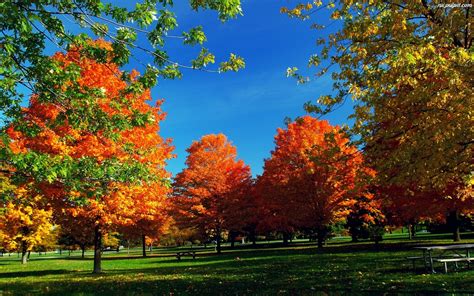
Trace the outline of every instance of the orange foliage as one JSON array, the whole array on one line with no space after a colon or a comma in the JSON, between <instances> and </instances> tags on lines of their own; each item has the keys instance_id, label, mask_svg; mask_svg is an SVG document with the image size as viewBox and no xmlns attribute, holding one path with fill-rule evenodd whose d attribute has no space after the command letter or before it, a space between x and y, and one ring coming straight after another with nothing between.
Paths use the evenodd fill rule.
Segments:
<instances>
[{"instance_id":1,"label":"orange foliage","mask_svg":"<svg viewBox=\"0 0 474 296\"><path fill-rule=\"evenodd\" d=\"M205 229L216 238L219 250L222 230L226 227L226 219L233 210L231 205L241 198L244 192L243 188L248 187L251 181L250 168L241 160L237 160L236 148L231 144L223 134L203 136L200 141L195 142L186 150L189 154L186 161L187 167L175 177L175 199L178 213L197 229Z\"/></svg>"},{"instance_id":2,"label":"orange foliage","mask_svg":"<svg viewBox=\"0 0 474 296\"><path fill-rule=\"evenodd\" d=\"M291 232L297 229L308 229L323 233L328 226L346 216L350 207L354 202L357 174L361 167L363 161L360 153L355 148L348 145L348 140L338 127L333 127L326 121L322 121L306 116L288 125L287 129L279 129L275 139L276 147L270 158L265 161L264 172L258 181L257 187L265 217L260 228L285 232Z\"/></svg>"},{"instance_id":3,"label":"orange foliage","mask_svg":"<svg viewBox=\"0 0 474 296\"><path fill-rule=\"evenodd\" d=\"M85 124L70 124L68 114L74 113L75 107L67 99L57 104L41 102L36 95L31 97L29 107L24 109L24 119L29 126L40 126L39 134L31 137L10 127L7 132L11 139L10 147L16 153L31 151L79 160L85 157L95 159L97 166L106 160L116 159L122 163L139 162L144 164L157 181L149 184L135 185L112 181L108 182L101 196L91 196L86 192L75 190L58 181L37 183L37 188L47 197L54 210L56 219L65 221L69 229L74 220L81 221L80 225L95 225L104 228L120 226L130 226L145 220L151 223L162 223L164 201L169 189L163 181L171 177L165 169L166 160L173 157L171 141L159 136L159 122L166 118L161 109L162 100L157 101L156 106L152 107L149 103L152 99L148 90L136 94L124 92L128 84L121 77L122 73L113 62L102 63L86 57L81 53L81 48L73 46L68 52L55 54L52 58L64 69L72 64L80 66L80 76L77 81L71 81L62 86L63 90L74 83L78 84L80 90L95 89L99 90L96 97L89 97L84 101L79 103L76 97L74 103L88 105L90 100L104 112L107 120L114 122L114 115L129 116L136 114L148 114L152 117L150 122L125 129L115 129L113 138L102 130L94 130ZM82 180L85 185L100 189L105 184L91 180ZM92 43L99 47L111 50L110 44L100 40ZM134 71L131 75L132 81L138 74ZM70 200L84 200L77 204Z\"/></svg>"}]
</instances>

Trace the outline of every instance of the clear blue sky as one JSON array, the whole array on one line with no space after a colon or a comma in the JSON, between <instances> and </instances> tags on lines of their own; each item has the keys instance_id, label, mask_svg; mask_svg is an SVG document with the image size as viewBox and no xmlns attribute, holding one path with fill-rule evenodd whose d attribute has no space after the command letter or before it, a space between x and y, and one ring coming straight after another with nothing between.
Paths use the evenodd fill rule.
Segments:
<instances>
[{"instance_id":1,"label":"clear blue sky","mask_svg":"<svg viewBox=\"0 0 474 296\"><path fill-rule=\"evenodd\" d=\"M182 30L202 23L209 41L204 45L215 54L218 60L224 60L231 51L244 57L246 61L246 68L238 73L215 74L185 69L183 79L174 81L160 81L152 93L153 97L166 99L163 107L168 116L162 124L162 136L173 138L177 158L169 161L168 169L174 174L182 170L186 157L185 149L195 140L206 134L215 133L224 133L236 145L239 158L249 164L254 175L261 174L264 160L275 146L273 140L277 127L284 127L284 118L304 115L303 105L306 101L331 92L331 81L329 75L304 85L297 85L295 80L285 77L286 68L290 66L306 67L309 55L315 51L315 41L320 33L309 28L310 22L291 19L279 12L280 6L291 5L290 1L264 0L243 0L243 16L225 23L218 21L215 12L196 13L188 11L187 1L183 1L182 7L177 7L178 22ZM194 50L177 44L173 49L174 57L183 62L190 60L198 49ZM334 124L344 124L351 106L345 106L335 113L324 117ZM334 25L331 30L338 29Z\"/></svg>"},{"instance_id":2,"label":"clear blue sky","mask_svg":"<svg viewBox=\"0 0 474 296\"><path fill-rule=\"evenodd\" d=\"M242 0L244 15L224 23L218 20L217 13L213 11L195 12L190 9L188 0L175 1L175 6L172 10L176 13L179 26L173 33L180 36L181 32L201 24L209 41L203 45L216 55L216 62L226 60L231 52L244 57L247 67L237 73L226 73L220 74L189 70L183 70L184 78L177 80L160 80L152 92L153 99L165 99L163 109L167 114L166 120L161 123L161 135L166 138L172 138L177 158L168 161L168 169L174 175L183 169L186 156L186 149L192 142L207 134L216 133L224 133L237 148L239 158L245 161L251 168L254 176L262 173L264 159L269 157L274 145L273 139L278 127L284 127L284 117L294 118L305 114L303 104L308 101L316 99L319 95L331 93L332 85L330 74L304 85L297 85L295 80L286 77L286 69L291 66L296 66L305 71L309 55L316 52L316 39L339 28L337 22L322 32L309 29L311 22L291 19L279 12L282 6L290 6L296 1L284 0ZM182 40L170 39L167 45L168 52L173 60L185 64L190 64L190 60L196 56L201 48L182 45ZM127 67L143 71L143 64L152 64L152 56L135 49L134 56ZM348 104L326 117L332 125L345 124L352 107ZM330 23L328 11L324 9L316 16ZM81 29L71 23L65 22L68 29L77 34ZM131 9L135 2L112 1L119 5L126 5ZM139 44L148 47L145 36L141 36ZM59 49L51 44L46 50L51 53Z\"/></svg>"}]
</instances>

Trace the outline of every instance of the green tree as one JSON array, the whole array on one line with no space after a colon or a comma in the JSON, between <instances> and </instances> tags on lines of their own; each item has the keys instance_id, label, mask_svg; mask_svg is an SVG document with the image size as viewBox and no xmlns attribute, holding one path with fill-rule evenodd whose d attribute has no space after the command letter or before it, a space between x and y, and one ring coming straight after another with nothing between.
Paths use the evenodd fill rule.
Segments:
<instances>
[{"instance_id":1,"label":"green tree","mask_svg":"<svg viewBox=\"0 0 474 296\"><path fill-rule=\"evenodd\" d=\"M67 0L57 1L35 0L9 0L0 2L0 112L5 115L1 120L6 121L20 113L19 105L23 97L25 87L36 93L48 91L53 102L62 92L53 86L62 78L56 76L60 73L49 73L55 66L45 53L46 46L55 46L59 49L66 49L71 42L77 42L77 36L71 31L90 34L112 42L115 53L113 62L119 65L127 64L133 49L146 52L154 58L154 65L148 65L143 80L148 88L155 84L157 78L174 78L181 77L181 68L204 69L207 65L215 63L215 57L202 45L207 41L201 25L177 35L172 34L178 26L176 16L173 11L173 0L145 0L141 3L136 3L133 9L124 8L106 1ZM240 0L189 0L190 6L192 10L209 9L217 11L220 20L225 21L241 14ZM167 40L180 38L184 45L203 47L197 57L187 66L174 58L167 48ZM224 72L237 70L244 66L243 59L231 53L229 60L221 63L217 69L208 71ZM104 52L92 47L87 49L91 55L100 60L104 60ZM147 46L135 43L138 38L149 41ZM53 81L51 75L57 77Z\"/></svg>"}]
</instances>

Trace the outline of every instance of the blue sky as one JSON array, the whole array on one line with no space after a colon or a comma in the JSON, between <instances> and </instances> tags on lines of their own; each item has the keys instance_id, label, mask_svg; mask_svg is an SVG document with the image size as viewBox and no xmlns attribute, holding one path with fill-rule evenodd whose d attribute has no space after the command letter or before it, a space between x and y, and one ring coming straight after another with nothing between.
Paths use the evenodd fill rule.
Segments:
<instances>
[{"instance_id":1,"label":"blue sky","mask_svg":"<svg viewBox=\"0 0 474 296\"><path fill-rule=\"evenodd\" d=\"M331 92L331 80L329 74L306 85L297 85L295 80L285 77L286 68L290 66L306 67L309 55L315 51L315 41L320 33L309 28L311 23L290 19L278 11L281 6L291 5L290 1L263 0L243 1L243 16L225 23L218 21L215 12L195 13L188 10L187 5L177 7L178 22L181 30L199 24L203 26L209 41L204 45L215 54L218 60L224 60L231 51L245 57L246 68L236 73L215 74L189 70L185 71L182 79L173 81L160 81L152 93L154 98L165 98L163 109L168 115L166 120L162 123L162 136L173 138L177 158L169 161L168 169L175 174L183 169L186 156L185 149L195 140L206 134L215 133L224 133L236 145L239 158L249 164L254 175L261 174L264 161L274 147L273 139L278 127L284 127L284 118L304 115L303 104L307 101ZM175 44L170 51L179 62L185 62L191 59L198 49L192 49ZM334 124L345 124L351 106L344 106L335 113L324 117Z\"/></svg>"},{"instance_id":2,"label":"blue sky","mask_svg":"<svg viewBox=\"0 0 474 296\"><path fill-rule=\"evenodd\" d=\"M292 6L296 1L284 0L242 0L242 6L244 15L224 23L218 20L216 11L195 12L190 9L188 0L175 1L175 6L172 10L176 13L179 26L172 34L178 35L198 25L202 25L209 41L203 45L216 55L216 62L226 60L231 52L243 57L246 62L246 68L236 73L225 73L221 74L183 69L183 79L175 80L160 80L152 92L153 100L164 99L163 109L167 114L166 120L161 123L161 135L166 138L172 138L177 158L168 161L168 170L175 175L185 167L186 149L194 141L207 134L216 133L224 133L237 148L239 158L245 161L251 168L254 176L262 173L264 159L269 157L274 145L273 139L278 127L284 127L284 117L294 118L305 114L303 104L310 100L315 100L319 95L332 93L332 82L329 74L308 84L298 85L295 80L286 77L286 69L291 66L296 66L305 71L309 56L317 51L315 43L318 38L338 28L338 23L323 31L310 30L311 22L291 19L279 12L282 6ZM196 56L201 48L184 46L180 39L169 39L166 46L171 59L182 64L190 64L190 60ZM351 110L350 103L325 117L331 124L340 125L346 123ZM153 63L152 56L136 49L127 69L133 68L143 71L143 64ZM329 20L328 10L323 10L316 16L320 20ZM139 35L138 44L149 48L145 36ZM66 21L65 25L73 32L78 33L79 29ZM55 46L48 46L47 51L51 53L58 50ZM133 7L135 0L126 3L129 9ZM125 5L120 1L112 1L119 5Z\"/></svg>"}]
</instances>

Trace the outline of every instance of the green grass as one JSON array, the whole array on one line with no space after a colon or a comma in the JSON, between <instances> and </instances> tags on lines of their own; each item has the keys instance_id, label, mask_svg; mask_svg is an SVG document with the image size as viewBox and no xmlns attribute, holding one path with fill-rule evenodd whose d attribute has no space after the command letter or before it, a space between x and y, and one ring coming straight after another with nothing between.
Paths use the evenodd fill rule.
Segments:
<instances>
[{"instance_id":1,"label":"green grass","mask_svg":"<svg viewBox=\"0 0 474 296\"><path fill-rule=\"evenodd\" d=\"M179 263L173 255L177 248L161 248L153 250L153 256L146 258L138 257L140 249L133 249L128 256L126 250L105 253L103 263L104 275L91 275L92 263L91 256L81 260L79 251L68 257L66 251L62 256L52 253L39 256L34 254L27 265L20 265L16 255L0 257L0 295L31 294L76 295L273 295L332 295L402 293L432 294L445 292L450 294L474 293L474 270L467 270L463 265L459 271L452 271L447 274L426 274L422 268L412 271L410 263L404 257L421 254L412 247L416 245L450 243L449 235L436 235L424 234L411 241L406 240L406 235L396 234L387 237L378 247L369 242L350 243L347 238L333 238L323 250L317 250L312 243L298 241L286 247L274 242L263 242L256 247L248 246L239 246L234 250L226 248L220 257L212 253L212 248L199 249L196 261L187 256ZM473 238L468 237L464 242L474 242Z\"/></svg>"}]
</instances>

